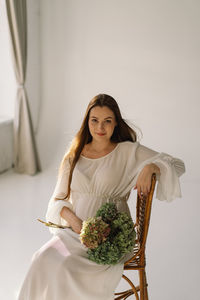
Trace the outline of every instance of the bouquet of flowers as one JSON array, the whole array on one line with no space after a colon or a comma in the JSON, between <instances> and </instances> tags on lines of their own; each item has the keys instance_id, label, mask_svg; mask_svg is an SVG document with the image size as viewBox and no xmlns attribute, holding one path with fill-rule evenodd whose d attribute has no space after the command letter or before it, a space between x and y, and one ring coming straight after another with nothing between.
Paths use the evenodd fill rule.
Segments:
<instances>
[{"instance_id":1,"label":"bouquet of flowers","mask_svg":"<svg viewBox=\"0 0 200 300\"><path fill-rule=\"evenodd\" d=\"M85 245L88 249L87 251L89 259L99 264L108 264L113 265L117 263L124 255L132 251L135 243L136 232L135 231L133 222L126 212L118 212L115 203L105 203L101 207L97 212L95 217L89 218L83 222L83 224L80 235L80 239L81 243Z\"/></svg>"}]
</instances>

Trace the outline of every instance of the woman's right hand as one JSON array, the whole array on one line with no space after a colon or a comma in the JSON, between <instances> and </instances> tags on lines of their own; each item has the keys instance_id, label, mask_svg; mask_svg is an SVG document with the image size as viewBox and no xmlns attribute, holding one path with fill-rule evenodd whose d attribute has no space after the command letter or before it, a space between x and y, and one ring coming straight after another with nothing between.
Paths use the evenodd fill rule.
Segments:
<instances>
[{"instance_id":1,"label":"woman's right hand","mask_svg":"<svg viewBox=\"0 0 200 300\"><path fill-rule=\"evenodd\" d=\"M142 195L147 196L150 191L152 174L154 173L156 174L160 174L160 170L158 166L153 163L143 166L145 167L141 170L141 171L138 177L135 188L133 189L137 189L137 190L139 197L142 197Z\"/></svg>"},{"instance_id":2,"label":"woman's right hand","mask_svg":"<svg viewBox=\"0 0 200 300\"><path fill-rule=\"evenodd\" d=\"M72 229L72 230L78 234L80 234L82 226L83 221L78 217L67 207L63 207L60 214L62 218L63 218L68 222Z\"/></svg>"}]
</instances>

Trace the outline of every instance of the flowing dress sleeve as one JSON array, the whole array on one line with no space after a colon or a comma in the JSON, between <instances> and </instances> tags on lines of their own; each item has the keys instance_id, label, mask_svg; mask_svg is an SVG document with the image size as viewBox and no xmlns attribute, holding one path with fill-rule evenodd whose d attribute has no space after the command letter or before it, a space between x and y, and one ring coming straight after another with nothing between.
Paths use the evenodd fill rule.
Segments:
<instances>
[{"instance_id":1,"label":"flowing dress sleeve","mask_svg":"<svg viewBox=\"0 0 200 300\"><path fill-rule=\"evenodd\" d=\"M67 194L68 183L68 179L69 175L70 165L68 160L66 160L61 174L58 177L56 185L53 193L48 204L48 206L46 214L46 218L47 222L52 222L59 225L70 227L68 222L60 216L60 213L63 207L65 206L73 210L73 207L71 202L67 200L64 200ZM53 232L55 231L49 230Z\"/></svg>"},{"instance_id":2,"label":"flowing dress sleeve","mask_svg":"<svg viewBox=\"0 0 200 300\"><path fill-rule=\"evenodd\" d=\"M153 163L157 165L160 169L160 175L157 175L157 181L156 198L160 200L165 200L169 202L175 199L175 198L182 197L181 192L179 177L185 172L185 167L184 163L181 159L173 157L168 154L163 152L159 153L142 145L139 143L135 153L137 174L136 177L136 181L140 172L146 164Z\"/></svg>"}]
</instances>

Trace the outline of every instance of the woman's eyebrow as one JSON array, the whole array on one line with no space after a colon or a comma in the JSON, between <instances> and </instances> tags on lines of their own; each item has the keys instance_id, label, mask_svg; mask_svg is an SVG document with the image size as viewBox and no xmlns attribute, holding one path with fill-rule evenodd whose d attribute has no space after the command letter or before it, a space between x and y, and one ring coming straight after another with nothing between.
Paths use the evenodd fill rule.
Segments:
<instances>
[{"instance_id":1,"label":"woman's eyebrow","mask_svg":"<svg viewBox=\"0 0 200 300\"><path fill-rule=\"evenodd\" d=\"M103 119L112 119L112 117L110 116L105 118ZM98 117L92 116L91 117L91 118L95 118L98 119Z\"/></svg>"}]
</instances>

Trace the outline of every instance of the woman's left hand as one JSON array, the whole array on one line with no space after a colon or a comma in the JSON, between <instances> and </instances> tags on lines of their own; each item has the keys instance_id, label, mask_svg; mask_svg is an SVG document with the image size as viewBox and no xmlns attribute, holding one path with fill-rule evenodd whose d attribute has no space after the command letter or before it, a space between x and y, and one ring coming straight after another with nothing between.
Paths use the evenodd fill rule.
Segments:
<instances>
[{"instance_id":1,"label":"woman's left hand","mask_svg":"<svg viewBox=\"0 0 200 300\"><path fill-rule=\"evenodd\" d=\"M160 170L158 166L152 163L151 164L147 164L142 170L139 175L137 180L136 185L134 188L135 189L137 189L137 194L138 192L139 196L143 196L141 195L147 196L150 191L151 184L151 180L152 176L153 173L160 174Z\"/></svg>"}]
</instances>

